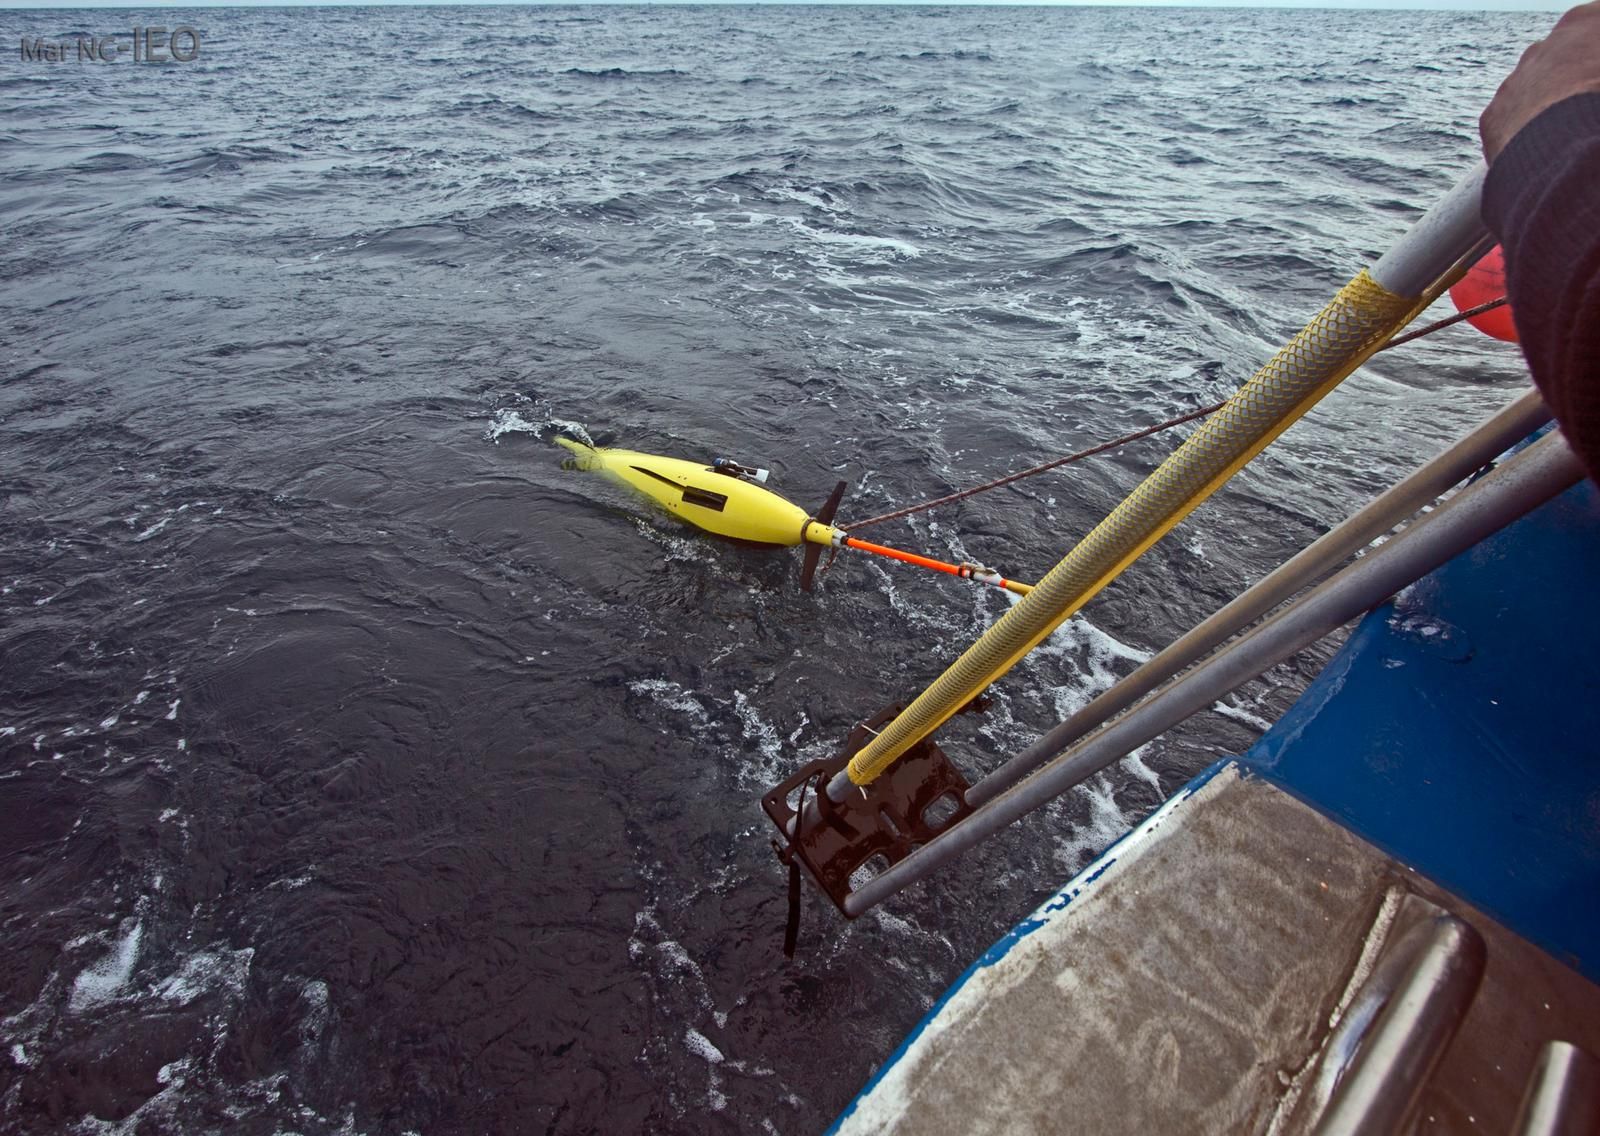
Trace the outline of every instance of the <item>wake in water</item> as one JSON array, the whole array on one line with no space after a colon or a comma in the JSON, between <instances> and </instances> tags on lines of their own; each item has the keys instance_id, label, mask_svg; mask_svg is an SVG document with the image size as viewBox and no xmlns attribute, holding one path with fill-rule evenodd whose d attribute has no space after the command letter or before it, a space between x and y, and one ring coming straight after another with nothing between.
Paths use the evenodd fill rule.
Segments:
<instances>
[{"instance_id":1,"label":"wake in water","mask_svg":"<svg viewBox=\"0 0 1600 1136\"><path fill-rule=\"evenodd\" d=\"M553 432L566 435L592 447L595 443L582 423L557 416L548 410L540 411L537 401L524 395L517 404L496 409L483 436L485 440L498 444L502 437L509 434L528 434L547 441L546 435Z\"/></svg>"}]
</instances>

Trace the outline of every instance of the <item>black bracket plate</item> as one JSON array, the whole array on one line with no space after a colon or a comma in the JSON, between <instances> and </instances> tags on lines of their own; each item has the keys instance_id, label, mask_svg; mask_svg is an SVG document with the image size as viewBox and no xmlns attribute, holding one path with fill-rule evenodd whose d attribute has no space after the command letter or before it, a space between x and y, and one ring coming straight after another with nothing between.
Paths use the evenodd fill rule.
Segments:
<instances>
[{"instance_id":1,"label":"black bracket plate","mask_svg":"<svg viewBox=\"0 0 1600 1136\"><path fill-rule=\"evenodd\" d=\"M972 813L964 795L970 784L942 750L928 738L905 753L869 786L853 787L842 802L833 802L821 788L904 707L894 704L851 731L842 750L833 757L809 763L763 796L761 806L780 834L772 844L785 866L797 861L846 918L845 900L855 889ZM791 840L790 828L798 809L806 814L805 822ZM814 782L811 793L802 791L807 782Z\"/></svg>"}]
</instances>

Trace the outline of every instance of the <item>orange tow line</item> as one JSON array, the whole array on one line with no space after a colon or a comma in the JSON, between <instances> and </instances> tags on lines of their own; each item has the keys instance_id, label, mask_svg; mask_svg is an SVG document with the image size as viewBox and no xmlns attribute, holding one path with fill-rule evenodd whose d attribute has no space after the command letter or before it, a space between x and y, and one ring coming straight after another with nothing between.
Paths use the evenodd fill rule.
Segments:
<instances>
[{"instance_id":1,"label":"orange tow line","mask_svg":"<svg viewBox=\"0 0 1600 1136\"><path fill-rule=\"evenodd\" d=\"M982 583L988 583L1018 595L1026 595L1034 589L1032 585L1004 578L998 573L979 565L969 564L954 564L847 536L843 536L842 544L847 547Z\"/></svg>"}]
</instances>

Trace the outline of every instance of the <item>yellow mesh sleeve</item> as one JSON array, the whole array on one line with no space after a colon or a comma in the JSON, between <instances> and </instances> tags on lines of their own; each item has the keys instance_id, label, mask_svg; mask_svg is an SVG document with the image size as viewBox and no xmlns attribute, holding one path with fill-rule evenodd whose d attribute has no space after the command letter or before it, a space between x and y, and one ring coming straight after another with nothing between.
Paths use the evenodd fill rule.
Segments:
<instances>
[{"instance_id":1,"label":"yellow mesh sleeve","mask_svg":"<svg viewBox=\"0 0 1600 1136\"><path fill-rule=\"evenodd\" d=\"M1009 669L1357 367L1427 302L1390 293L1363 271L1080 542L1026 596L983 635L849 763L848 774L855 784L870 783L896 758L935 729Z\"/></svg>"}]
</instances>

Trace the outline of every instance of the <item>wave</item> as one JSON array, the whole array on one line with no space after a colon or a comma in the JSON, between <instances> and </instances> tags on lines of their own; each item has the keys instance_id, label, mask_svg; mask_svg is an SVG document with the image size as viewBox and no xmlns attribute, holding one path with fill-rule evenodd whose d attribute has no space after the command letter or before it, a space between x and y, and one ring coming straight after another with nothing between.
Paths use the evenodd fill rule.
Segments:
<instances>
[{"instance_id":1,"label":"wave","mask_svg":"<svg viewBox=\"0 0 1600 1136\"><path fill-rule=\"evenodd\" d=\"M445 112L452 114L479 115L489 113L502 113L521 120L536 122L559 122L563 117L558 113L529 106L522 102L504 99L493 95L474 95L460 98Z\"/></svg>"},{"instance_id":2,"label":"wave","mask_svg":"<svg viewBox=\"0 0 1600 1136\"><path fill-rule=\"evenodd\" d=\"M582 78L608 81L639 78L647 79L662 78L689 78L691 73L675 68L647 69L628 69L614 66L609 68L597 69L575 67L564 70L562 74Z\"/></svg>"}]
</instances>

